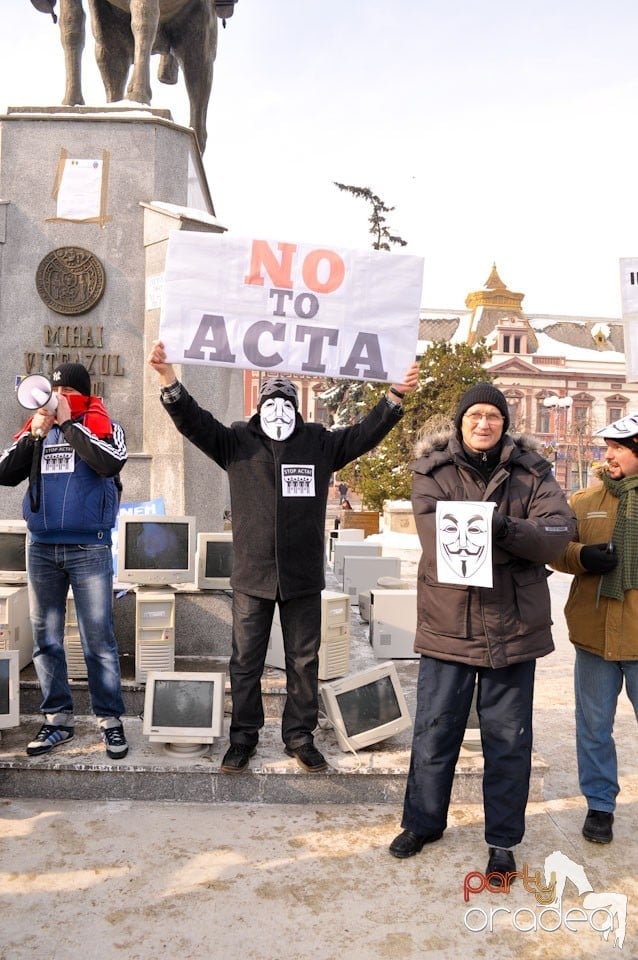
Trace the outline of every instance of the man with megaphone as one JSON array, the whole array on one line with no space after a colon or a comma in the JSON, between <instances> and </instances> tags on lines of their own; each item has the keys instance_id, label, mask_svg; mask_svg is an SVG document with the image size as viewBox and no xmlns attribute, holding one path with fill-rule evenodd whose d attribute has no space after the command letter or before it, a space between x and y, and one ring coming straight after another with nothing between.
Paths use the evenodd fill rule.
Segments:
<instances>
[{"instance_id":1,"label":"man with megaphone","mask_svg":"<svg viewBox=\"0 0 638 960\"><path fill-rule=\"evenodd\" d=\"M111 532L115 525L121 492L120 472L128 458L123 427L111 419L100 399L92 396L89 371L81 363L62 363L54 369L52 386L44 376L25 377L17 391L20 404L34 412L0 457L0 485L15 486L28 478L29 484L22 503L28 530L27 559L30 613L34 640L34 664L41 687L44 722L25 750L30 757L47 753L74 738L74 710L63 645L68 589L72 588L82 646L87 668L90 700L109 758L122 759L129 750L120 717L124 712L118 651L113 626L113 580Z\"/></svg>"}]
</instances>

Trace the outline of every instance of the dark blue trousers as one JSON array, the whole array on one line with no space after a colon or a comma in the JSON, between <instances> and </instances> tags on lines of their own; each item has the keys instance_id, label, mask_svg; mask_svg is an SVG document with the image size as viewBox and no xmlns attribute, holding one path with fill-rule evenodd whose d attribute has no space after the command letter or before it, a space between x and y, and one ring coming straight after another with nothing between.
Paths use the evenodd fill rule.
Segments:
<instances>
[{"instance_id":1,"label":"dark blue trousers","mask_svg":"<svg viewBox=\"0 0 638 960\"><path fill-rule=\"evenodd\" d=\"M259 734L264 722L261 682L276 602L278 604L284 644L286 671L286 701L282 718L282 739L287 746L294 748L313 741L313 734L318 722L318 654L321 636L321 593L283 601L270 600L241 593L233 590L233 607L232 651L229 667L232 702L230 737L232 743L254 746L258 742Z\"/></svg>"},{"instance_id":2,"label":"dark blue trousers","mask_svg":"<svg viewBox=\"0 0 638 960\"><path fill-rule=\"evenodd\" d=\"M533 692L535 661L531 660L500 669L478 668L464 664L439 660L423 656L420 660L417 695L417 706L409 771L404 804L402 827L418 834L441 833L446 827L455 769L466 727L475 686L478 682L477 703L484 760L483 793L485 824L485 839L489 845L508 847L518 844L523 838L531 768Z\"/></svg>"}]
</instances>

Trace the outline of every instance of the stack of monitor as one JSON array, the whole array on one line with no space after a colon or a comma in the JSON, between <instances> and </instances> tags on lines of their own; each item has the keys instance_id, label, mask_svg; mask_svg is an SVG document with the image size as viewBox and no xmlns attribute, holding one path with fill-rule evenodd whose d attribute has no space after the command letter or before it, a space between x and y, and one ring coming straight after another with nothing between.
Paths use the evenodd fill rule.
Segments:
<instances>
[{"instance_id":1,"label":"stack of monitor","mask_svg":"<svg viewBox=\"0 0 638 960\"><path fill-rule=\"evenodd\" d=\"M123 515L119 517L118 534L117 581L122 584L132 584L142 587L166 587L191 583L200 590L229 590L233 561L232 531L206 532L196 533L196 518L191 516L136 515Z\"/></svg>"},{"instance_id":2,"label":"stack of monitor","mask_svg":"<svg viewBox=\"0 0 638 960\"><path fill-rule=\"evenodd\" d=\"M135 662L135 677L137 682L146 682L150 671L173 671L175 664L175 589L186 584L201 590L229 590L233 559L232 531L196 533L196 518L192 516L132 515L122 514L118 520L117 583L136 585Z\"/></svg>"}]
</instances>

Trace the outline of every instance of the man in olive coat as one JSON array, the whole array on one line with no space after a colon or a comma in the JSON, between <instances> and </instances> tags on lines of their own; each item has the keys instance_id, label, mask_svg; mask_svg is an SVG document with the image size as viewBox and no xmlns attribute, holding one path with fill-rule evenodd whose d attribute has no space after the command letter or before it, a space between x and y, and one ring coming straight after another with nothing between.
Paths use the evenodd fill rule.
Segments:
<instances>
[{"instance_id":1,"label":"man in olive coat","mask_svg":"<svg viewBox=\"0 0 638 960\"><path fill-rule=\"evenodd\" d=\"M605 466L601 474L601 483L576 492L569 501L577 518L577 535L553 566L558 570L574 575L565 609L570 639L575 647L576 744L580 788L587 802L588 810L581 833L591 842L608 843L614 838L612 827L619 786L613 727L618 698L624 684L638 719L638 414L632 414L596 432L606 440Z\"/></svg>"}]
</instances>

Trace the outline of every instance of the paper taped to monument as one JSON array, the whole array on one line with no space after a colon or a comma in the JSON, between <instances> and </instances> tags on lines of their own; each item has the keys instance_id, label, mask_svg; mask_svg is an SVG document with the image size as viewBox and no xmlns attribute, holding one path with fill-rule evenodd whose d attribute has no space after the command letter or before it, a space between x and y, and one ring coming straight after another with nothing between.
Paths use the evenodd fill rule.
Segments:
<instances>
[{"instance_id":1,"label":"paper taped to monument","mask_svg":"<svg viewBox=\"0 0 638 960\"><path fill-rule=\"evenodd\" d=\"M626 366L626 376L628 381L638 381L638 258L621 258L620 263L620 276L622 311L624 330L624 347Z\"/></svg>"},{"instance_id":2,"label":"paper taped to monument","mask_svg":"<svg viewBox=\"0 0 638 960\"><path fill-rule=\"evenodd\" d=\"M164 342L169 363L199 364L326 377L401 383L416 354L423 274L423 258L378 251L354 251L336 247L191 232L173 231L169 234L158 337Z\"/></svg>"}]
</instances>

